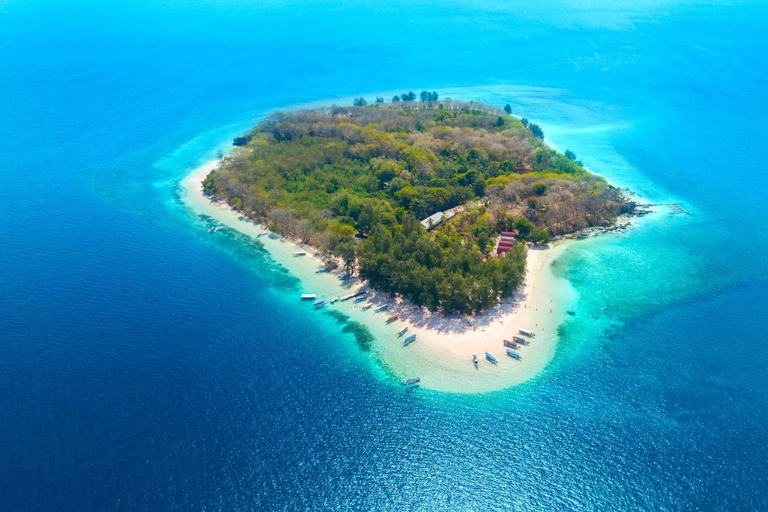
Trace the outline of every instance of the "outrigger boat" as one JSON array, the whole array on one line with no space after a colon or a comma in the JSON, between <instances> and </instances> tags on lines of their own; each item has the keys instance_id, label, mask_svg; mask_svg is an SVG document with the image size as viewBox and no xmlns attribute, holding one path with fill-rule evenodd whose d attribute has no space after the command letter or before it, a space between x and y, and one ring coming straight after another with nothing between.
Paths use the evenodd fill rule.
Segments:
<instances>
[{"instance_id":1,"label":"outrigger boat","mask_svg":"<svg viewBox=\"0 0 768 512\"><path fill-rule=\"evenodd\" d=\"M408 330L408 326L404 326L399 332L398 330L398 337L399 337L405 334Z\"/></svg>"},{"instance_id":2,"label":"outrigger boat","mask_svg":"<svg viewBox=\"0 0 768 512\"><path fill-rule=\"evenodd\" d=\"M316 274L322 273L326 273L330 270L328 268L322 267L315 271Z\"/></svg>"},{"instance_id":3,"label":"outrigger boat","mask_svg":"<svg viewBox=\"0 0 768 512\"><path fill-rule=\"evenodd\" d=\"M503 343L504 346L510 348L514 349L518 349L521 347L515 343L508 340L504 340Z\"/></svg>"},{"instance_id":4,"label":"outrigger boat","mask_svg":"<svg viewBox=\"0 0 768 512\"><path fill-rule=\"evenodd\" d=\"M293 256L296 257L306 256L307 254L307 252L305 251L298 251L294 253Z\"/></svg>"},{"instance_id":5,"label":"outrigger boat","mask_svg":"<svg viewBox=\"0 0 768 512\"><path fill-rule=\"evenodd\" d=\"M214 232L218 231L218 227L214 226L215 227L211 227L208 231L208 233L216 233Z\"/></svg>"},{"instance_id":6,"label":"outrigger boat","mask_svg":"<svg viewBox=\"0 0 768 512\"><path fill-rule=\"evenodd\" d=\"M391 316L386 320L386 324L389 324L395 321L400 317L398 316L400 315L396 314Z\"/></svg>"},{"instance_id":7,"label":"outrigger boat","mask_svg":"<svg viewBox=\"0 0 768 512\"><path fill-rule=\"evenodd\" d=\"M478 360L476 355L474 353L472 356L472 361L475 367L477 368L478 364Z\"/></svg>"},{"instance_id":8,"label":"outrigger boat","mask_svg":"<svg viewBox=\"0 0 768 512\"><path fill-rule=\"evenodd\" d=\"M403 380L402 383L403 385L408 386L416 385L420 383L420 378L410 378L412 379Z\"/></svg>"},{"instance_id":9,"label":"outrigger boat","mask_svg":"<svg viewBox=\"0 0 768 512\"><path fill-rule=\"evenodd\" d=\"M267 232L269 231L263 231L257 234L257 238L259 238L269 233Z\"/></svg>"},{"instance_id":10,"label":"outrigger boat","mask_svg":"<svg viewBox=\"0 0 768 512\"><path fill-rule=\"evenodd\" d=\"M336 303L339 299L339 297L334 297L330 299L329 303L332 304Z\"/></svg>"},{"instance_id":11,"label":"outrigger boat","mask_svg":"<svg viewBox=\"0 0 768 512\"><path fill-rule=\"evenodd\" d=\"M314 302L313 306L317 309L319 309L325 306L327 302L326 300L322 299Z\"/></svg>"},{"instance_id":12,"label":"outrigger boat","mask_svg":"<svg viewBox=\"0 0 768 512\"><path fill-rule=\"evenodd\" d=\"M364 311L370 309L372 306L372 304L367 304L361 308Z\"/></svg>"},{"instance_id":13,"label":"outrigger boat","mask_svg":"<svg viewBox=\"0 0 768 512\"><path fill-rule=\"evenodd\" d=\"M373 310L377 313L379 312L387 310L389 306L388 304L384 304L384 305L379 306Z\"/></svg>"},{"instance_id":14,"label":"outrigger boat","mask_svg":"<svg viewBox=\"0 0 768 512\"><path fill-rule=\"evenodd\" d=\"M517 360L520 360L521 358L520 354L508 348L506 351L507 355Z\"/></svg>"},{"instance_id":15,"label":"outrigger boat","mask_svg":"<svg viewBox=\"0 0 768 512\"><path fill-rule=\"evenodd\" d=\"M535 335L532 331L525 329L519 329L519 333L529 337L535 337Z\"/></svg>"},{"instance_id":16,"label":"outrigger boat","mask_svg":"<svg viewBox=\"0 0 768 512\"><path fill-rule=\"evenodd\" d=\"M412 334L404 339L403 344L403 346L406 346L415 341L417 336L415 335L417 334Z\"/></svg>"},{"instance_id":17,"label":"outrigger boat","mask_svg":"<svg viewBox=\"0 0 768 512\"><path fill-rule=\"evenodd\" d=\"M316 294L312 294L308 293L306 294L302 294L301 296L301 300L315 300L316 298Z\"/></svg>"},{"instance_id":18,"label":"outrigger boat","mask_svg":"<svg viewBox=\"0 0 768 512\"><path fill-rule=\"evenodd\" d=\"M497 364L498 361L497 360L493 355L488 352L485 352L485 356L487 360L493 364Z\"/></svg>"},{"instance_id":19,"label":"outrigger boat","mask_svg":"<svg viewBox=\"0 0 768 512\"><path fill-rule=\"evenodd\" d=\"M358 303L362 302L366 300L366 297L358 297L352 302L354 303Z\"/></svg>"},{"instance_id":20,"label":"outrigger boat","mask_svg":"<svg viewBox=\"0 0 768 512\"><path fill-rule=\"evenodd\" d=\"M346 273L340 276L339 277L340 280L345 281L351 279L351 275L348 273Z\"/></svg>"},{"instance_id":21,"label":"outrigger boat","mask_svg":"<svg viewBox=\"0 0 768 512\"><path fill-rule=\"evenodd\" d=\"M529 345L530 343L529 341L523 338L517 336L513 336L513 341L517 343L519 343L523 345Z\"/></svg>"},{"instance_id":22,"label":"outrigger boat","mask_svg":"<svg viewBox=\"0 0 768 512\"><path fill-rule=\"evenodd\" d=\"M363 296L367 294L367 290L363 290L346 296L341 299L343 301L349 300L349 299ZM356 301L354 302L358 302L360 301Z\"/></svg>"}]
</instances>

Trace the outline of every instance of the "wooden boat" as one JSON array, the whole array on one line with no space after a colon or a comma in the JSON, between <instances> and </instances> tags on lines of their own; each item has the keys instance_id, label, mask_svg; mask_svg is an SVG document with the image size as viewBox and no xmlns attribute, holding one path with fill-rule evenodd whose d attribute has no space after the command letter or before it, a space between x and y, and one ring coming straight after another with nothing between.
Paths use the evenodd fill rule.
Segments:
<instances>
[{"instance_id":1,"label":"wooden boat","mask_svg":"<svg viewBox=\"0 0 768 512\"><path fill-rule=\"evenodd\" d=\"M493 355L488 352L485 352L485 356L487 360L493 364L497 364L498 361L497 360Z\"/></svg>"},{"instance_id":2,"label":"wooden boat","mask_svg":"<svg viewBox=\"0 0 768 512\"><path fill-rule=\"evenodd\" d=\"M316 309L319 309L325 306L327 302L326 300L322 299L314 302L313 305Z\"/></svg>"},{"instance_id":3,"label":"wooden boat","mask_svg":"<svg viewBox=\"0 0 768 512\"><path fill-rule=\"evenodd\" d=\"M379 312L387 310L389 306L387 305L389 304L383 304L385 305L378 306L378 307L374 309L374 312L378 313Z\"/></svg>"},{"instance_id":4,"label":"wooden boat","mask_svg":"<svg viewBox=\"0 0 768 512\"><path fill-rule=\"evenodd\" d=\"M315 300L316 298L316 294L312 294L308 293L306 294L302 294L301 296L301 300Z\"/></svg>"},{"instance_id":5,"label":"wooden boat","mask_svg":"<svg viewBox=\"0 0 768 512\"><path fill-rule=\"evenodd\" d=\"M517 360L520 360L521 358L520 354L508 348L506 351L507 355Z\"/></svg>"},{"instance_id":6,"label":"wooden boat","mask_svg":"<svg viewBox=\"0 0 768 512\"><path fill-rule=\"evenodd\" d=\"M395 321L400 317L398 316L400 315L396 314L394 315L393 315L388 318L387 319L385 323L388 324L389 324Z\"/></svg>"},{"instance_id":7,"label":"wooden boat","mask_svg":"<svg viewBox=\"0 0 768 512\"><path fill-rule=\"evenodd\" d=\"M403 346L406 346L415 341L417 336L415 335L417 334L412 334L404 339L403 344Z\"/></svg>"},{"instance_id":8,"label":"wooden boat","mask_svg":"<svg viewBox=\"0 0 768 512\"><path fill-rule=\"evenodd\" d=\"M517 336L513 336L513 341L517 343L519 343L523 345L529 345L530 343L529 341L523 338Z\"/></svg>"},{"instance_id":9,"label":"wooden boat","mask_svg":"<svg viewBox=\"0 0 768 512\"><path fill-rule=\"evenodd\" d=\"M404 326L399 332L398 330L398 337L399 337L405 334L408 330L408 326Z\"/></svg>"},{"instance_id":10,"label":"wooden boat","mask_svg":"<svg viewBox=\"0 0 768 512\"><path fill-rule=\"evenodd\" d=\"M366 305L362 307L363 312L364 311L370 309L372 306L372 304L366 304Z\"/></svg>"},{"instance_id":11,"label":"wooden boat","mask_svg":"<svg viewBox=\"0 0 768 512\"><path fill-rule=\"evenodd\" d=\"M412 379L403 380L402 383L403 385L408 386L416 385L420 383L420 378L410 378Z\"/></svg>"},{"instance_id":12,"label":"wooden boat","mask_svg":"<svg viewBox=\"0 0 768 512\"><path fill-rule=\"evenodd\" d=\"M472 356L472 361L475 367L477 368L478 364L478 360L476 355L474 353Z\"/></svg>"},{"instance_id":13,"label":"wooden boat","mask_svg":"<svg viewBox=\"0 0 768 512\"><path fill-rule=\"evenodd\" d=\"M329 303L332 304L336 303L339 299L339 297L334 297L330 299Z\"/></svg>"},{"instance_id":14,"label":"wooden boat","mask_svg":"<svg viewBox=\"0 0 768 512\"><path fill-rule=\"evenodd\" d=\"M358 303L362 302L366 300L366 297L358 297L352 302L354 303Z\"/></svg>"},{"instance_id":15,"label":"wooden boat","mask_svg":"<svg viewBox=\"0 0 768 512\"><path fill-rule=\"evenodd\" d=\"M504 340L503 343L504 346L510 348L514 349L518 349L521 348L517 344L513 342L508 340Z\"/></svg>"},{"instance_id":16,"label":"wooden boat","mask_svg":"<svg viewBox=\"0 0 768 512\"><path fill-rule=\"evenodd\" d=\"M345 273L340 276L339 277L340 280L345 281L351 279L351 275L349 273Z\"/></svg>"},{"instance_id":17,"label":"wooden boat","mask_svg":"<svg viewBox=\"0 0 768 512\"><path fill-rule=\"evenodd\" d=\"M529 337L535 337L535 335L532 331L525 329L519 329L519 333Z\"/></svg>"},{"instance_id":18,"label":"wooden boat","mask_svg":"<svg viewBox=\"0 0 768 512\"><path fill-rule=\"evenodd\" d=\"M321 267L314 272L317 274L322 273L326 273L330 270L324 267Z\"/></svg>"},{"instance_id":19,"label":"wooden boat","mask_svg":"<svg viewBox=\"0 0 768 512\"><path fill-rule=\"evenodd\" d=\"M308 255L306 251L298 251L293 254L294 257L300 257Z\"/></svg>"}]
</instances>

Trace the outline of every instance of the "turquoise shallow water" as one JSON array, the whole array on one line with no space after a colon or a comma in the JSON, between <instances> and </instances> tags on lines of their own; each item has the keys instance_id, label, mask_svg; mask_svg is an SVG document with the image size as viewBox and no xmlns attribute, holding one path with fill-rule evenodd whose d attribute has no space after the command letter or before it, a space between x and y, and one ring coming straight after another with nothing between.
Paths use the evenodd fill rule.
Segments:
<instances>
[{"instance_id":1,"label":"turquoise shallow water","mask_svg":"<svg viewBox=\"0 0 768 512\"><path fill-rule=\"evenodd\" d=\"M7 510L322 510L399 509L434 510L762 510L768 508L765 467L768 425L768 278L765 261L768 130L768 8L760 2L635 2L630 9L615 2L525 2L373 3L204 1L32 2L0 2L0 445L0 508ZM184 173L268 111L302 103L423 87L504 105L541 124L553 145L574 150L588 167L656 203L679 203L688 213L647 217L632 232L590 240L557 264L580 293L576 316L565 322L555 359L538 378L506 391L471 397L402 389L341 323L295 304L296 281L266 258L258 245L227 231L209 237L205 223L180 205L177 184Z\"/></svg>"}]
</instances>

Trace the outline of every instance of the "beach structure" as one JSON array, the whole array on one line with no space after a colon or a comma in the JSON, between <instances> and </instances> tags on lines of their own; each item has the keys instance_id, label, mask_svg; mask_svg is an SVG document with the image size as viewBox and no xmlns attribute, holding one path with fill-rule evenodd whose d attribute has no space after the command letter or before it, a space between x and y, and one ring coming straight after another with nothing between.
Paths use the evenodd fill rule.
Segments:
<instances>
[{"instance_id":1,"label":"beach structure","mask_svg":"<svg viewBox=\"0 0 768 512\"><path fill-rule=\"evenodd\" d=\"M442 212L438 212L428 217L421 221L421 224L429 231L434 227L440 224L443 220L447 220L451 218L462 211L463 211L464 207L462 204L462 206L458 206Z\"/></svg>"},{"instance_id":2,"label":"beach structure","mask_svg":"<svg viewBox=\"0 0 768 512\"><path fill-rule=\"evenodd\" d=\"M497 242L495 251L497 255L502 255L509 251L513 246L515 242L515 238L516 234L513 232L503 231L500 236Z\"/></svg>"}]
</instances>

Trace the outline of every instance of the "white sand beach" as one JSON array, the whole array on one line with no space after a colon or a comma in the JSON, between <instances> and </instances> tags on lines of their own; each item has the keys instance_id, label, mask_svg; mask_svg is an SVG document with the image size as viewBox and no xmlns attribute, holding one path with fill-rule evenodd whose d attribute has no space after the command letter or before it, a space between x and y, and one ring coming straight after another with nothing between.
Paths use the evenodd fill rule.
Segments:
<instances>
[{"instance_id":1,"label":"white sand beach","mask_svg":"<svg viewBox=\"0 0 768 512\"><path fill-rule=\"evenodd\" d=\"M558 339L557 331L578 297L568 281L553 274L552 264L576 242L568 241L555 244L545 249L533 248L528 251L527 273L524 284L514 296L481 315L457 317L434 314L403 301L397 301L370 289L367 302L340 301L328 306L365 325L375 338L372 349L380 361L399 379L419 377L421 387L448 392L465 393L487 392L506 388L527 381L541 372L553 357ZM181 197L185 204L195 212L209 216L224 225L260 240L272 258L300 280L305 293L315 293L319 298L342 297L353 293L366 285L356 280L343 282L333 273L314 273L322 264L312 248L265 232L265 227L247 220L226 204L212 202L202 194L202 179L219 164L214 159L195 169L181 181ZM518 334L518 329L528 329L536 333L529 343L516 350L521 356L521 361L507 356L502 341ZM417 334L417 341L404 348L397 332L405 326L409 328L406 335ZM499 361L495 365L487 362L484 355L487 350ZM390 304L387 311L375 313L376 305ZM385 320L396 313L400 318L388 325ZM307 256L295 257L297 251L307 251ZM476 367L472 362L473 353L480 362ZM373 307L363 310L366 303L374 303Z\"/></svg>"}]
</instances>

